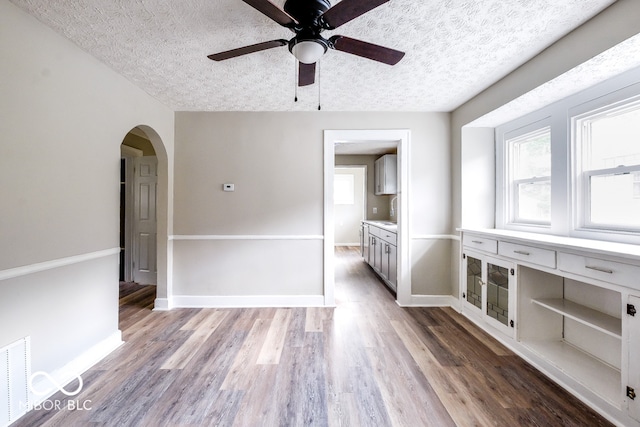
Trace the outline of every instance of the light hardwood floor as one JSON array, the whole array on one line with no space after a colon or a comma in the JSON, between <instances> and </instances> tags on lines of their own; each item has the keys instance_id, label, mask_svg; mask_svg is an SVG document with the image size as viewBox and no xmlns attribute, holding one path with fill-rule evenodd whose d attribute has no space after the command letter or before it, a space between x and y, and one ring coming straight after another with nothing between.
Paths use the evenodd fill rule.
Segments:
<instances>
[{"instance_id":1,"label":"light hardwood floor","mask_svg":"<svg viewBox=\"0 0 640 427\"><path fill-rule=\"evenodd\" d=\"M89 410L33 410L14 425L20 426L329 426L602 426L610 424L454 311L447 308L400 308L392 295L360 258L357 248L339 248L336 253L336 308L198 309L178 309L167 312L150 312L154 288L129 286L122 291L120 324L126 344L82 376L85 383L82 393L71 398L82 405L90 399ZM51 399L66 400L60 393Z\"/></svg>"}]
</instances>

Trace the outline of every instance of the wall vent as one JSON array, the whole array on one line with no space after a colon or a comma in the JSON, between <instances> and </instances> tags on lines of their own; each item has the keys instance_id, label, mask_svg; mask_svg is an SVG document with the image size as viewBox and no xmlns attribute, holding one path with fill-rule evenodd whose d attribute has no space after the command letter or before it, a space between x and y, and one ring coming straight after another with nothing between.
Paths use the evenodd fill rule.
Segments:
<instances>
[{"instance_id":1,"label":"wall vent","mask_svg":"<svg viewBox=\"0 0 640 427\"><path fill-rule=\"evenodd\" d=\"M31 363L30 356L30 337L25 337L0 349L0 426L7 426L24 414L28 409L30 404L29 397L30 393L28 387Z\"/></svg>"}]
</instances>

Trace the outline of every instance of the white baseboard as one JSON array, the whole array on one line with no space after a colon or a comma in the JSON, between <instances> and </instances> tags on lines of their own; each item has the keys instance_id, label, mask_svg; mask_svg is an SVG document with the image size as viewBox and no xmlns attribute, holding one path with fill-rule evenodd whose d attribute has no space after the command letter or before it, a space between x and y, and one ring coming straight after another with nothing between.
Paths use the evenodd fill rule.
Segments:
<instances>
[{"instance_id":1,"label":"white baseboard","mask_svg":"<svg viewBox=\"0 0 640 427\"><path fill-rule=\"evenodd\" d=\"M325 307L325 299L324 295L275 295L257 296L253 295L247 296L201 296L179 295L172 298L171 308L240 308L285 307Z\"/></svg>"},{"instance_id":2,"label":"white baseboard","mask_svg":"<svg viewBox=\"0 0 640 427\"><path fill-rule=\"evenodd\" d=\"M459 301L458 299L450 295L411 295L411 300L410 304L403 304L400 306L409 307L451 307L457 310Z\"/></svg>"},{"instance_id":3,"label":"white baseboard","mask_svg":"<svg viewBox=\"0 0 640 427\"><path fill-rule=\"evenodd\" d=\"M154 302L154 306L153 311L167 311L173 308L172 300L168 298L156 298Z\"/></svg>"},{"instance_id":4,"label":"white baseboard","mask_svg":"<svg viewBox=\"0 0 640 427\"><path fill-rule=\"evenodd\" d=\"M95 365L125 342L122 341L122 332L118 330L71 361L62 367L52 372L46 373L58 384L64 386L76 379L89 369ZM38 376L34 375L33 384L33 388L37 390L46 390L51 388L51 380L43 376ZM60 390L56 388L49 393L44 395L40 395L30 392L31 407L36 406L47 400Z\"/></svg>"},{"instance_id":5,"label":"white baseboard","mask_svg":"<svg viewBox=\"0 0 640 427\"><path fill-rule=\"evenodd\" d=\"M355 246L360 247L360 242L355 242L357 243L335 243L334 246L339 247L353 247Z\"/></svg>"}]
</instances>

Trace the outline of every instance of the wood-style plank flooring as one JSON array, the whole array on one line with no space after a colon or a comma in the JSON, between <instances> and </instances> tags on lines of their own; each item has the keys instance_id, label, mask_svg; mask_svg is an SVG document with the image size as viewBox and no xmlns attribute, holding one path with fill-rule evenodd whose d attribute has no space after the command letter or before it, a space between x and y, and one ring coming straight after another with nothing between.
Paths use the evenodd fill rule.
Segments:
<instances>
[{"instance_id":1,"label":"wood-style plank flooring","mask_svg":"<svg viewBox=\"0 0 640 427\"><path fill-rule=\"evenodd\" d=\"M604 426L610 424L450 308L400 308L392 295L360 258L358 248L341 248L336 250L336 308L177 309L167 312L151 312L155 288L130 285L121 289L120 324L125 344L83 375L84 387L80 394L71 398L91 410L33 410L17 422L16 426L448 426ZM60 393L50 399L69 399Z\"/></svg>"}]
</instances>

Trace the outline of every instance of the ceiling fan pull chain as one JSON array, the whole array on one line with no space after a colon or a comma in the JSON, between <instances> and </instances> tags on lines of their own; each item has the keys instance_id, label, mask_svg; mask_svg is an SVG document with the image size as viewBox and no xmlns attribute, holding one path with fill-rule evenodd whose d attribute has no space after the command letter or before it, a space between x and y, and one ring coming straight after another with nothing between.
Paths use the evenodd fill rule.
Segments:
<instances>
[{"instance_id":1,"label":"ceiling fan pull chain","mask_svg":"<svg viewBox=\"0 0 640 427\"><path fill-rule=\"evenodd\" d=\"M298 100L297 94L298 82L298 78L299 71L298 73L299 65L298 60L294 59L294 76L295 74L294 81L294 87L295 85L294 94L295 92L294 98L294 102L297 102Z\"/></svg>"},{"instance_id":2,"label":"ceiling fan pull chain","mask_svg":"<svg viewBox=\"0 0 640 427\"><path fill-rule=\"evenodd\" d=\"M318 109L320 112L321 108L321 77L320 79L321 73L321 66L320 62L322 61L317 61L318 75Z\"/></svg>"}]
</instances>

